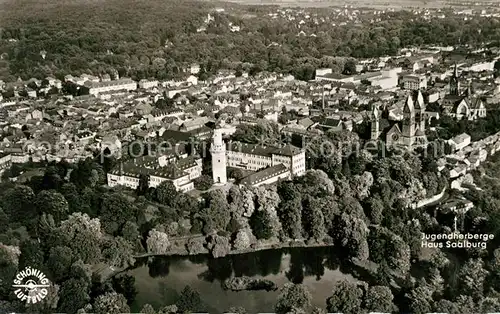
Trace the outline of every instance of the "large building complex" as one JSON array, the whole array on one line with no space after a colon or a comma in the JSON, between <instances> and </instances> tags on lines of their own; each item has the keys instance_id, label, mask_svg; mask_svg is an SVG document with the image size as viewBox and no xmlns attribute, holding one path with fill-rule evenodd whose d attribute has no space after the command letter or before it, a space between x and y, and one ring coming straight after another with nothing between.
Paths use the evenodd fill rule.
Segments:
<instances>
[{"instance_id":1,"label":"large building complex","mask_svg":"<svg viewBox=\"0 0 500 314\"><path fill-rule=\"evenodd\" d=\"M229 142L227 145L227 166L256 171L281 164L285 165L293 176L299 176L305 173L305 151L291 145L280 147L267 146L254 144L248 144L236 142Z\"/></svg>"},{"instance_id":2,"label":"large building complex","mask_svg":"<svg viewBox=\"0 0 500 314\"><path fill-rule=\"evenodd\" d=\"M121 162L118 167L109 172L107 176L109 187L120 185L135 189L139 187L141 178L147 180L148 186L155 188L165 181L171 181L178 191L182 192L186 192L194 189L194 185L193 180L201 176L202 166L202 159L194 156L185 157L185 156L178 157L169 155L165 155L158 158L147 156L141 157L125 162Z\"/></svg>"},{"instance_id":3,"label":"large building complex","mask_svg":"<svg viewBox=\"0 0 500 314\"><path fill-rule=\"evenodd\" d=\"M104 81L98 82L88 81L83 84L84 88L88 89L88 93L95 96L101 93L117 91L124 90L129 91L136 90L138 86L136 82L131 79L127 79L122 79L110 81Z\"/></svg>"},{"instance_id":4,"label":"large building complex","mask_svg":"<svg viewBox=\"0 0 500 314\"><path fill-rule=\"evenodd\" d=\"M212 170L215 183L223 183L227 182L226 171L227 167L238 168L257 172L242 180L242 183L257 186L263 184L269 184L275 182L279 179L289 178L295 176L300 176L304 174L306 169L305 164L305 151L296 147L291 145L287 145L280 147L268 146L235 142L224 143L222 137L222 132L219 128L215 130L211 148L212 160Z\"/></svg>"}]
</instances>

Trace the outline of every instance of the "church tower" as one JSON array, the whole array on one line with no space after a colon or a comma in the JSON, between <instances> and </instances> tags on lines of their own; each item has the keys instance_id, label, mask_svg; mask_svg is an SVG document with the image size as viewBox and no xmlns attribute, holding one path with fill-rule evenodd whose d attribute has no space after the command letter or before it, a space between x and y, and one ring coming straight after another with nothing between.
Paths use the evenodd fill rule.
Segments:
<instances>
[{"instance_id":1,"label":"church tower","mask_svg":"<svg viewBox=\"0 0 500 314\"><path fill-rule=\"evenodd\" d=\"M403 110L402 133L404 143L406 146L410 146L413 144L415 133L415 110L413 100L411 95L408 95Z\"/></svg>"},{"instance_id":2,"label":"church tower","mask_svg":"<svg viewBox=\"0 0 500 314\"><path fill-rule=\"evenodd\" d=\"M372 110L370 115L371 125L371 140L376 140L379 138L380 134L379 115L378 106L375 102L373 105L372 103Z\"/></svg>"},{"instance_id":3,"label":"church tower","mask_svg":"<svg viewBox=\"0 0 500 314\"><path fill-rule=\"evenodd\" d=\"M457 67L457 66L455 63L454 71L452 76L450 80L450 83L449 87L450 91L450 95L459 96L460 85Z\"/></svg>"},{"instance_id":4,"label":"church tower","mask_svg":"<svg viewBox=\"0 0 500 314\"><path fill-rule=\"evenodd\" d=\"M214 183L225 184L227 183L227 175L226 166L227 168L226 159L226 146L222 138L222 129L216 128L213 136L210 151L212 158L212 171Z\"/></svg>"},{"instance_id":5,"label":"church tower","mask_svg":"<svg viewBox=\"0 0 500 314\"><path fill-rule=\"evenodd\" d=\"M415 100L414 106L416 117L417 128L423 132L425 132L425 114L426 106L425 104L423 95L421 91L419 90L416 94L416 102Z\"/></svg>"},{"instance_id":6,"label":"church tower","mask_svg":"<svg viewBox=\"0 0 500 314\"><path fill-rule=\"evenodd\" d=\"M464 96L468 98L469 99L474 95L472 89L472 84L470 81L469 83L466 90L465 91Z\"/></svg>"}]
</instances>

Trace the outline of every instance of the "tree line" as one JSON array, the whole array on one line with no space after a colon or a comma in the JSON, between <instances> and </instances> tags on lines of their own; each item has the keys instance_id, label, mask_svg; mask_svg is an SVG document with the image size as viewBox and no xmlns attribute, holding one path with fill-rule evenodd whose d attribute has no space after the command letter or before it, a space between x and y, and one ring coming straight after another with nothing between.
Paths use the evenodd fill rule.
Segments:
<instances>
[{"instance_id":1,"label":"tree line","mask_svg":"<svg viewBox=\"0 0 500 314\"><path fill-rule=\"evenodd\" d=\"M181 77L186 67L193 63L201 64L200 78L204 79L220 69L245 70L253 74L263 71L290 73L303 80L314 78L314 69L321 67L331 68L340 74L343 70L346 57L361 58L394 55L403 47L426 45L453 45L457 43L477 45L485 42L498 41L498 21L490 18L476 17L466 21L448 12L446 18L425 20L406 11L385 13L375 17L381 20L372 24L373 14L360 15L360 24L340 25L342 20L333 19L334 11L329 9L320 10L312 9L316 19L325 21L316 23L311 18L298 28L298 21L285 18L271 19L266 13L276 11L276 7L263 7L256 11L251 7L234 5L231 11L218 13L207 3L185 1L181 2L150 0L139 3L132 1L118 4L115 0L107 0L97 3L49 4L42 1L25 7L13 1L4 7L0 32L2 44L0 54L4 57L0 61L1 79L12 81L20 77L27 79L34 77L41 79L51 75L61 79L68 74L78 75L84 73L97 75L126 76L136 79L149 78L168 79ZM205 32L197 32L209 12L214 18ZM241 32L230 32L229 23L241 26ZM296 36L303 30L308 36Z\"/></svg>"}]
</instances>

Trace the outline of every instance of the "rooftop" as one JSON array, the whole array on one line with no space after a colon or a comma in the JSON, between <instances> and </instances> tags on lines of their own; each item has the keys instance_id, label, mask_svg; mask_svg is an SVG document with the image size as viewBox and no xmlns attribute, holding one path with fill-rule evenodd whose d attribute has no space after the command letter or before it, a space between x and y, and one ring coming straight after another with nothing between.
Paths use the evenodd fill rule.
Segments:
<instances>
[{"instance_id":1,"label":"rooftop","mask_svg":"<svg viewBox=\"0 0 500 314\"><path fill-rule=\"evenodd\" d=\"M282 147L268 146L266 145L250 144L238 142L231 142L227 144L227 151L233 151L255 155L270 157L272 157L272 155L293 156L300 154L302 151L301 149L292 145L288 144Z\"/></svg>"},{"instance_id":2,"label":"rooftop","mask_svg":"<svg viewBox=\"0 0 500 314\"><path fill-rule=\"evenodd\" d=\"M99 82L87 81L83 84L87 87L91 88L95 88L111 86L117 86L127 84L132 84L136 83L136 82L129 78L124 78L119 80L107 81Z\"/></svg>"},{"instance_id":3,"label":"rooftop","mask_svg":"<svg viewBox=\"0 0 500 314\"><path fill-rule=\"evenodd\" d=\"M195 157L189 157L167 165L163 167L159 167L157 160L154 157L147 156L143 157L137 158L132 161L126 162L114 168L110 173L116 175L120 175L120 173L126 176L138 178L142 175L150 175L165 178L170 180L174 180L189 175L184 170L198 166Z\"/></svg>"},{"instance_id":4,"label":"rooftop","mask_svg":"<svg viewBox=\"0 0 500 314\"><path fill-rule=\"evenodd\" d=\"M267 168L256 173L252 174L245 178L241 181L242 184L253 185L264 181L282 174L288 172L289 170L282 164L278 164L278 165Z\"/></svg>"}]
</instances>

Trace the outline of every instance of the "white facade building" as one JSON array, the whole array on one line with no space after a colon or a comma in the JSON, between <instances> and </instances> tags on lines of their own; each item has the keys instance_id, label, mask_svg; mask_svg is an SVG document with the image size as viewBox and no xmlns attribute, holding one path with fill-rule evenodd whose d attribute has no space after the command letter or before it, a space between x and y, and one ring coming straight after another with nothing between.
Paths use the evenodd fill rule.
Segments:
<instances>
[{"instance_id":1,"label":"white facade building","mask_svg":"<svg viewBox=\"0 0 500 314\"><path fill-rule=\"evenodd\" d=\"M140 184L140 176L146 176L148 181L148 187L157 188L163 181L171 181L178 191L182 192L186 192L194 189L194 185L193 180L201 176L202 166L202 159L192 157L176 160L176 158L165 158L159 160L155 160L148 157L144 158L141 157L127 163L120 163L120 166L107 174L108 186L113 187L119 185L125 186L136 190ZM168 159L168 164L164 163Z\"/></svg>"},{"instance_id":2,"label":"white facade building","mask_svg":"<svg viewBox=\"0 0 500 314\"><path fill-rule=\"evenodd\" d=\"M407 75L402 78L403 83L403 88L407 90L419 90L427 88L427 80L425 76L423 75Z\"/></svg>"},{"instance_id":3,"label":"white facade building","mask_svg":"<svg viewBox=\"0 0 500 314\"><path fill-rule=\"evenodd\" d=\"M459 151L470 145L471 141L471 136L465 133L463 133L461 134L456 136L448 141L453 151Z\"/></svg>"},{"instance_id":4,"label":"white facade building","mask_svg":"<svg viewBox=\"0 0 500 314\"><path fill-rule=\"evenodd\" d=\"M144 79L140 81L139 80L138 87L142 89L149 89L157 87L159 84L160 83L156 80L152 80L152 81Z\"/></svg>"},{"instance_id":5,"label":"white facade building","mask_svg":"<svg viewBox=\"0 0 500 314\"><path fill-rule=\"evenodd\" d=\"M291 145L287 145L283 147L276 147L247 144L236 142L228 143L227 156L227 165L231 167L239 168L256 171L269 167L278 166L276 165L282 164L289 170L292 176L302 176L305 172L305 151Z\"/></svg>"},{"instance_id":6,"label":"white facade building","mask_svg":"<svg viewBox=\"0 0 500 314\"><path fill-rule=\"evenodd\" d=\"M4 171L6 170L4 169L10 168L12 164L12 155L7 153L0 153L0 173Z\"/></svg>"},{"instance_id":7,"label":"white facade building","mask_svg":"<svg viewBox=\"0 0 500 314\"><path fill-rule=\"evenodd\" d=\"M110 81L102 82L97 82L89 81L85 82L84 86L89 89L89 94L96 96L101 93L117 91L122 90L132 91L137 89L137 83L131 79L121 79L119 80Z\"/></svg>"},{"instance_id":8,"label":"white facade building","mask_svg":"<svg viewBox=\"0 0 500 314\"><path fill-rule=\"evenodd\" d=\"M252 186L257 187L261 185L273 184L274 183L281 179L290 179L290 170L282 164L278 164L277 166L270 167L253 174L245 178L241 182L241 184L251 185Z\"/></svg>"},{"instance_id":9,"label":"white facade building","mask_svg":"<svg viewBox=\"0 0 500 314\"><path fill-rule=\"evenodd\" d=\"M316 69L315 74L315 76L322 76L327 75L332 73L332 69L330 68L319 68L321 69Z\"/></svg>"}]
</instances>

